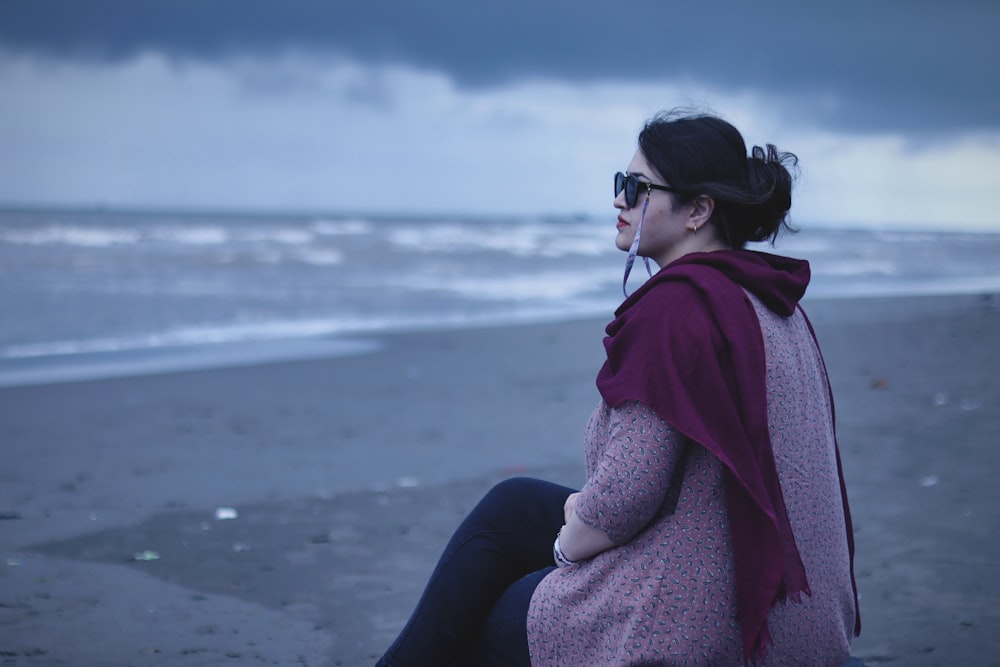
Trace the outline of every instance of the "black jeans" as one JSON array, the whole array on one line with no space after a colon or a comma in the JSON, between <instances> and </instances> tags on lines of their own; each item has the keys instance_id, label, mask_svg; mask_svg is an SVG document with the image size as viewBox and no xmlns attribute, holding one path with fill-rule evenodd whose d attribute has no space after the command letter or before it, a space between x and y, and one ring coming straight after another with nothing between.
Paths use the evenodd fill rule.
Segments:
<instances>
[{"instance_id":1,"label":"black jeans","mask_svg":"<svg viewBox=\"0 0 1000 667\"><path fill-rule=\"evenodd\" d=\"M564 521L563 506L572 488L526 477L504 480L491 489L457 529L445 549L412 616L397 639L377 664L381 667L470 666L530 666L527 642L526 617L531 596L539 581L553 569L552 544Z\"/></svg>"}]
</instances>

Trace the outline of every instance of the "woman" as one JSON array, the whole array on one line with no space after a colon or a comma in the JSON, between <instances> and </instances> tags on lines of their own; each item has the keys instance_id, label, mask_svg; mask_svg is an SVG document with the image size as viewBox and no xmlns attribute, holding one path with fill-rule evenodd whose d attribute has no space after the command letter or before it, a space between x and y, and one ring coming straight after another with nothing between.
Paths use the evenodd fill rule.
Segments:
<instances>
[{"instance_id":1,"label":"woman","mask_svg":"<svg viewBox=\"0 0 1000 667\"><path fill-rule=\"evenodd\" d=\"M823 363L809 324L798 305L810 278L807 262L742 249L750 241L774 240L787 223L795 155L756 147L749 158L740 132L720 118L674 114L657 115L644 126L627 174L616 174L614 207L619 210L616 246L627 253L625 282L636 255L663 267L620 305L605 337L607 359L596 380L602 399L586 429L586 483L579 491L537 480L509 479L491 490L458 529L446 549L413 616L379 665L500 665L553 666L801 664L838 666L850 658L849 639L860 631L853 571L853 537L834 430L832 400Z\"/></svg>"}]
</instances>

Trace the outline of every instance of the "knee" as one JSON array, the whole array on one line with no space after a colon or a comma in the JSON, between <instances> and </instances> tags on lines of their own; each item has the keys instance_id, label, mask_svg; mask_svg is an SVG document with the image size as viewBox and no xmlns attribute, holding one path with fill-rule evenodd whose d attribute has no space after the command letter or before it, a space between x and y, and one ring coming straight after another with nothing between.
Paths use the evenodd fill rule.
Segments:
<instances>
[{"instance_id":1,"label":"knee","mask_svg":"<svg viewBox=\"0 0 1000 667\"><path fill-rule=\"evenodd\" d=\"M480 509L487 514L504 517L505 524L511 521L525 525L533 524L545 517L552 517L561 521L564 503L571 490L556 484L542 480L524 477L516 477L507 479L495 485L486 495L480 503Z\"/></svg>"},{"instance_id":2,"label":"knee","mask_svg":"<svg viewBox=\"0 0 1000 667\"><path fill-rule=\"evenodd\" d=\"M466 526L476 531L505 530L517 524L519 518L533 503L532 480L525 478L510 478L497 483L483 496L467 517Z\"/></svg>"},{"instance_id":3,"label":"knee","mask_svg":"<svg viewBox=\"0 0 1000 667\"><path fill-rule=\"evenodd\" d=\"M525 503L532 503L533 499L537 497L539 485L544 483L536 479L524 477L515 477L506 479L494 485L484 497L482 503L509 509Z\"/></svg>"}]
</instances>

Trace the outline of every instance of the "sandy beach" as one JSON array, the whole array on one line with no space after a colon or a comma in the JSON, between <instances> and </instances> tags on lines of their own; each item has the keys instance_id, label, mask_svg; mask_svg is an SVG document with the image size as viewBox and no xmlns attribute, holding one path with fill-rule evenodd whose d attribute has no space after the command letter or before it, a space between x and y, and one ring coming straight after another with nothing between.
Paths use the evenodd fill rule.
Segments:
<instances>
[{"instance_id":1,"label":"sandy beach","mask_svg":"<svg viewBox=\"0 0 1000 667\"><path fill-rule=\"evenodd\" d=\"M142 376L0 389L0 664L53 666L230 665L371 666L405 621L441 548L462 516L495 481L511 475L539 476L572 485L582 483L582 432L598 397L593 381L601 362L604 320L379 336L373 349L359 355ZM1000 352L1000 295L806 301L827 360L837 402L838 432L855 522L863 630L853 652L871 665L1000 665L1000 580L992 570L1000 554Z\"/></svg>"}]
</instances>

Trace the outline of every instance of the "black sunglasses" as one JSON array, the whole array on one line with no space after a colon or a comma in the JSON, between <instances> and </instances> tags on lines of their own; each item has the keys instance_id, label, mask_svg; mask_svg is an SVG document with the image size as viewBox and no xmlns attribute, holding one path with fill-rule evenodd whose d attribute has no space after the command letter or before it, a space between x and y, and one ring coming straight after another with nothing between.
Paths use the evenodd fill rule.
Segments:
<instances>
[{"instance_id":1,"label":"black sunglasses","mask_svg":"<svg viewBox=\"0 0 1000 667\"><path fill-rule=\"evenodd\" d=\"M614 177L614 194L616 198L624 189L625 193L625 202L629 208L633 208L637 202L640 188L644 188L647 193L654 189L670 192L680 192L677 189L669 186L660 185L644 181L640 181L636 176L623 174L622 172L617 172Z\"/></svg>"}]
</instances>

